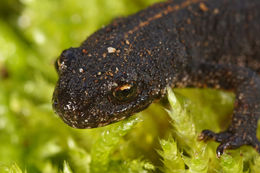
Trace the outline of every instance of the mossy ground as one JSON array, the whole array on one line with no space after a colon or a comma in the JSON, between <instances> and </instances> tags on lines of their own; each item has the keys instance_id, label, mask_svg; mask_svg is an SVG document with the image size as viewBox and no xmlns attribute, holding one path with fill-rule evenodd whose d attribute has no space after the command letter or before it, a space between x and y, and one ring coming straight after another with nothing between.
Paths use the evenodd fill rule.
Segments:
<instances>
[{"instance_id":1,"label":"mossy ground","mask_svg":"<svg viewBox=\"0 0 260 173\"><path fill-rule=\"evenodd\" d=\"M51 106L51 99L57 76L53 64L56 58L62 50L71 46L78 46L85 38L103 25L109 23L114 17L123 16L133 13L159 0L59 0L55 1L47 0L0 0L0 7L0 145L0 173L4 172L23 173L21 172L36 173L40 172L53 173L62 172L66 173L131 172L156 172L179 173L186 172L199 173L204 172L217 173L224 172L229 173L260 172L260 157L251 147L242 147L234 151L228 151L220 159L216 158L215 151L217 143L213 142L205 143L197 141L197 136L201 130L207 128L216 131L225 129L230 121L234 96L233 94L210 90L188 89L175 90L174 94L169 89L169 99L170 105L153 104L146 110L126 120L106 127L87 130L72 129L62 122L53 112Z\"/></svg>"}]
</instances>

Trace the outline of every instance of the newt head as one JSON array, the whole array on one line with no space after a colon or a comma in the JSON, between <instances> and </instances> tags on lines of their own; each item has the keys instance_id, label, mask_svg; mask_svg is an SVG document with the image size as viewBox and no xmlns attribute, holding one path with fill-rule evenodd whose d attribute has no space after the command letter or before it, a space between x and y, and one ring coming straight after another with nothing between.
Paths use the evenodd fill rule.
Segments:
<instances>
[{"instance_id":1,"label":"newt head","mask_svg":"<svg viewBox=\"0 0 260 173\"><path fill-rule=\"evenodd\" d=\"M56 67L59 77L53 96L53 107L55 111L62 119L67 124L75 128L93 128L107 125L124 119L135 113L145 109L153 100L161 95L160 87L161 83L160 79L155 79L154 74L160 72L152 66L155 64L149 58L139 57L138 52L133 50L129 51L128 41L115 43L110 41L104 42L104 40L95 42L89 38L80 48L71 48L64 51L56 61Z\"/></svg>"}]
</instances>

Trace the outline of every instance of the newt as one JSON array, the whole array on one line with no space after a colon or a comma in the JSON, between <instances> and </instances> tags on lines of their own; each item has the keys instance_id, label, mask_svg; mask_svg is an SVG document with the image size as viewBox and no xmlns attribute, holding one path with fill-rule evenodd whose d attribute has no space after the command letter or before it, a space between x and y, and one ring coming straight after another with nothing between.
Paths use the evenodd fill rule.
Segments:
<instances>
[{"instance_id":1,"label":"newt","mask_svg":"<svg viewBox=\"0 0 260 173\"><path fill-rule=\"evenodd\" d=\"M199 138L206 141L212 139L220 143L217 149L217 156L222 155L225 150L238 148L243 145L249 145L253 147L260 153L260 143L256 136L257 122L260 116L260 9L260 0L169 0L168 1L155 4L135 14L122 18L116 19L90 36L78 47L64 50L56 61L56 67L59 77L53 96L53 108L65 123L75 128L94 128L104 126L124 119L146 108L155 100L165 96L167 87L180 88L211 88L234 92L236 96L231 124L225 131L217 133L209 130L202 131Z\"/></svg>"}]
</instances>

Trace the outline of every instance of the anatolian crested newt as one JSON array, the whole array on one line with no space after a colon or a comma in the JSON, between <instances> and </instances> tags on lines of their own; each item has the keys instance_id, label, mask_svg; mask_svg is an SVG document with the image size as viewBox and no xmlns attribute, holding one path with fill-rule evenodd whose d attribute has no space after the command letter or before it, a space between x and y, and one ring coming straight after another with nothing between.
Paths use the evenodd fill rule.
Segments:
<instances>
[{"instance_id":1,"label":"anatolian crested newt","mask_svg":"<svg viewBox=\"0 0 260 173\"><path fill-rule=\"evenodd\" d=\"M96 32L85 40L80 47L64 50L56 62L56 67L59 77L53 97L53 107L56 113L69 125L75 128L93 128L107 125L124 119L146 108L156 99L162 98L165 94L167 86L178 88L190 87L219 89L234 92L236 96L231 124L227 130L219 133L215 133L209 130L202 131L199 139L204 140L212 139L220 143L217 149L218 157L222 154L224 150L237 148L243 145L252 145L260 154L260 143L256 137L257 125L260 113L260 5L260 0L168 0L170 1L155 4L129 17L115 19L112 23Z\"/></svg>"}]
</instances>

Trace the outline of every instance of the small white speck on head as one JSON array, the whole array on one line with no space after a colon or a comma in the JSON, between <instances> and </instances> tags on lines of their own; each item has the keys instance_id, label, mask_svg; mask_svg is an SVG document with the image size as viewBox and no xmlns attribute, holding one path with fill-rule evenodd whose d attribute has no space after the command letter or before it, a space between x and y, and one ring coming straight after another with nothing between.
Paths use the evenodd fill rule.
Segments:
<instances>
[{"instance_id":1,"label":"small white speck on head","mask_svg":"<svg viewBox=\"0 0 260 173\"><path fill-rule=\"evenodd\" d=\"M107 87L108 90L110 90L114 87L117 87L119 85L115 82L108 82Z\"/></svg>"},{"instance_id":2,"label":"small white speck on head","mask_svg":"<svg viewBox=\"0 0 260 173\"><path fill-rule=\"evenodd\" d=\"M97 75L101 75L101 72L98 72Z\"/></svg>"},{"instance_id":3,"label":"small white speck on head","mask_svg":"<svg viewBox=\"0 0 260 173\"><path fill-rule=\"evenodd\" d=\"M75 111L77 107L76 107L74 102L70 102L69 100L68 105L67 103L64 107L64 110L71 110Z\"/></svg>"},{"instance_id":4,"label":"small white speck on head","mask_svg":"<svg viewBox=\"0 0 260 173\"><path fill-rule=\"evenodd\" d=\"M113 81L112 86L117 87L118 85L115 81L114 83Z\"/></svg>"},{"instance_id":5,"label":"small white speck on head","mask_svg":"<svg viewBox=\"0 0 260 173\"><path fill-rule=\"evenodd\" d=\"M116 49L112 47L108 47L107 49L108 53L115 53L116 51Z\"/></svg>"},{"instance_id":6,"label":"small white speck on head","mask_svg":"<svg viewBox=\"0 0 260 173\"><path fill-rule=\"evenodd\" d=\"M66 110L70 110L71 108L69 104L67 105L65 105L64 109Z\"/></svg>"},{"instance_id":7,"label":"small white speck on head","mask_svg":"<svg viewBox=\"0 0 260 173\"><path fill-rule=\"evenodd\" d=\"M61 62L60 66L58 66L62 69L66 69L67 67L64 62Z\"/></svg>"},{"instance_id":8,"label":"small white speck on head","mask_svg":"<svg viewBox=\"0 0 260 173\"><path fill-rule=\"evenodd\" d=\"M119 70L117 66L115 72L116 74Z\"/></svg>"},{"instance_id":9,"label":"small white speck on head","mask_svg":"<svg viewBox=\"0 0 260 173\"><path fill-rule=\"evenodd\" d=\"M83 68L79 68L79 72L82 73L83 73L84 69L83 71Z\"/></svg>"}]
</instances>

